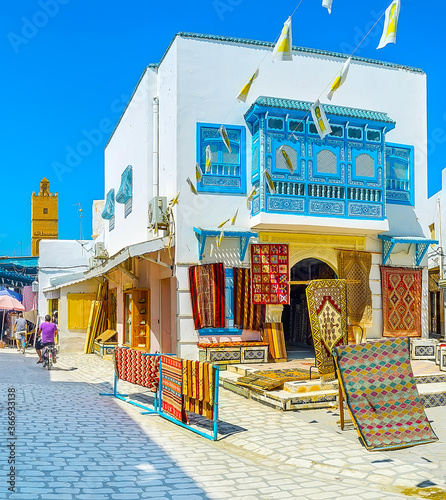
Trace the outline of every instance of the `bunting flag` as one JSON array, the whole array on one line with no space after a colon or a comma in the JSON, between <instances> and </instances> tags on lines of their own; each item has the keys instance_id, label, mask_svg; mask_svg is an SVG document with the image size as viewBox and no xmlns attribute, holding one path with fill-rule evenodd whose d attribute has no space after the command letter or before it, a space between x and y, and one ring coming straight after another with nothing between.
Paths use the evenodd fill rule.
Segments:
<instances>
[{"instance_id":1,"label":"bunting flag","mask_svg":"<svg viewBox=\"0 0 446 500\"><path fill-rule=\"evenodd\" d=\"M322 6L328 9L329 14L331 14L331 12L332 4L333 0L323 0L322 2Z\"/></svg>"},{"instance_id":2,"label":"bunting flag","mask_svg":"<svg viewBox=\"0 0 446 500\"><path fill-rule=\"evenodd\" d=\"M275 186L273 181L268 171L266 170L265 169L264 174L265 180L269 191L271 195L275 194Z\"/></svg>"},{"instance_id":3,"label":"bunting flag","mask_svg":"<svg viewBox=\"0 0 446 500\"><path fill-rule=\"evenodd\" d=\"M219 236L216 236L216 242L217 248L219 248L223 239L224 235L224 231L223 230L221 231Z\"/></svg>"},{"instance_id":4,"label":"bunting flag","mask_svg":"<svg viewBox=\"0 0 446 500\"><path fill-rule=\"evenodd\" d=\"M212 160L211 162L212 156L211 146L210 148L209 144L206 148L205 153L206 151L206 173L210 172L211 170Z\"/></svg>"},{"instance_id":5,"label":"bunting flag","mask_svg":"<svg viewBox=\"0 0 446 500\"><path fill-rule=\"evenodd\" d=\"M229 153L231 153L232 152L230 144L230 142L226 129L224 125L221 125L219 129L219 133Z\"/></svg>"},{"instance_id":6,"label":"bunting flag","mask_svg":"<svg viewBox=\"0 0 446 500\"><path fill-rule=\"evenodd\" d=\"M237 97L237 100L242 102L246 102L247 97L251 88L252 84L259 74L259 69L257 68L256 70L249 80L244 86L240 92Z\"/></svg>"},{"instance_id":7,"label":"bunting flag","mask_svg":"<svg viewBox=\"0 0 446 500\"><path fill-rule=\"evenodd\" d=\"M292 37L291 18L290 16L284 24L280 37L273 50L273 61L292 61Z\"/></svg>"},{"instance_id":8,"label":"bunting flag","mask_svg":"<svg viewBox=\"0 0 446 500\"><path fill-rule=\"evenodd\" d=\"M214 252L214 245L212 242L210 245L210 256L211 258Z\"/></svg>"},{"instance_id":9,"label":"bunting flag","mask_svg":"<svg viewBox=\"0 0 446 500\"><path fill-rule=\"evenodd\" d=\"M332 130L328 120L321 104L319 100L315 100L317 101L312 105L311 110L311 114L318 133L322 140L326 135L330 134Z\"/></svg>"},{"instance_id":10,"label":"bunting flag","mask_svg":"<svg viewBox=\"0 0 446 500\"><path fill-rule=\"evenodd\" d=\"M225 225L227 225L225 224L231 220L229 218L227 219L223 222L220 224L219 224L218 228L220 229Z\"/></svg>"},{"instance_id":11,"label":"bunting flag","mask_svg":"<svg viewBox=\"0 0 446 500\"><path fill-rule=\"evenodd\" d=\"M237 208L236 212L235 213L231 219L231 225L235 225L238 214L239 209Z\"/></svg>"},{"instance_id":12,"label":"bunting flag","mask_svg":"<svg viewBox=\"0 0 446 500\"><path fill-rule=\"evenodd\" d=\"M284 148L284 145L282 145L279 149L279 150L284 158L286 163L286 165L290 173L292 174L294 173L294 169L290 158Z\"/></svg>"},{"instance_id":13,"label":"bunting flag","mask_svg":"<svg viewBox=\"0 0 446 500\"><path fill-rule=\"evenodd\" d=\"M251 189L247 196L247 200L246 201L248 210L252 209L251 208L251 203L253 198L257 193L257 188L254 184Z\"/></svg>"},{"instance_id":14,"label":"bunting flag","mask_svg":"<svg viewBox=\"0 0 446 500\"><path fill-rule=\"evenodd\" d=\"M198 195L198 193L193 183L189 177L186 180L191 190L194 195Z\"/></svg>"},{"instance_id":15,"label":"bunting flag","mask_svg":"<svg viewBox=\"0 0 446 500\"><path fill-rule=\"evenodd\" d=\"M400 0L393 0L392 2L385 12L385 19L383 32L377 49L381 49L389 43L396 43L397 30L397 26L400 10L401 4Z\"/></svg>"},{"instance_id":16,"label":"bunting flag","mask_svg":"<svg viewBox=\"0 0 446 500\"><path fill-rule=\"evenodd\" d=\"M179 200L180 190L176 195L170 202L170 204L172 207L176 205L177 203L178 205Z\"/></svg>"},{"instance_id":17,"label":"bunting flag","mask_svg":"<svg viewBox=\"0 0 446 500\"><path fill-rule=\"evenodd\" d=\"M196 182L198 183L200 182L203 176L203 172L199 164L197 162L195 166Z\"/></svg>"},{"instance_id":18,"label":"bunting flag","mask_svg":"<svg viewBox=\"0 0 446 500\"><path fill-rule=\"evenodd\" d=\"M328 99L331 100L335 91L341 87L345 81L346 80L350 65L351 61L351 57L349 57L345 63L343 65L338 75L333 82L330 90L328 94L327 95Z\"/></svg>"}]
</instances>

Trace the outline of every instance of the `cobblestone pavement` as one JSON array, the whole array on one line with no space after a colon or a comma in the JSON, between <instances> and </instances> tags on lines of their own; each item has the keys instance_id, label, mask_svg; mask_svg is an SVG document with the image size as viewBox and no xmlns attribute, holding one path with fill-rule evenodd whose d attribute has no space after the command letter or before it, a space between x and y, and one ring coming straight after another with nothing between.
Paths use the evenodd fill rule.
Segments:
<instances>
[{"instance_id":1,"label":"cobblestone pavement","mask_svg":"<svg viewBox=\"0 0 446 500\"><path fill-rule=\"evenodd\" d=\"M420 498L446 499L446 438L445 407L428 409L427 413L440 439L437 443L389 452L368 452L360 443L354 430L341 432L337 424L340 416L334 411L318 410L282 413L222 389L220 393L221 434L219 442L212 442L155 415L141 415L138 408L111 397L100 397L99 392L110 392L113 375L113 364L94 355L61 355L57 364L50 372L36 365L36 354L21 354L5 348L0 351L0 396L2 445L0 451L0 498L39 500L98 499L227 499L365 499ZM15 388L16 414L16 493L8 491L8 480L10 448L6 446L8 388ZM150 398L149 394L130 384L119 382L119 390L135 397Z\"/></svg>"}]
</instances>

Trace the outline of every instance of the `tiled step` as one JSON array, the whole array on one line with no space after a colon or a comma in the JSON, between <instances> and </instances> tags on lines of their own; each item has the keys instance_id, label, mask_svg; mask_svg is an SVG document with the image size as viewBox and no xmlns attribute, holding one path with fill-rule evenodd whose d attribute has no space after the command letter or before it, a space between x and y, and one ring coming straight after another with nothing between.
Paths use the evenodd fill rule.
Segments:
<instances>
[{"instance_id":1,"label":"tiled step","mask_svg":"<svg viewBox=\"0 0 446 500\"><path fill-rule=\"evenodd\" d=\"M425 408L444 406L446 406L446 382L439 382L435 383L431 382L429 383L418 383L417 386L420 397L422 403Z\"/></svg>"}]
</instances>

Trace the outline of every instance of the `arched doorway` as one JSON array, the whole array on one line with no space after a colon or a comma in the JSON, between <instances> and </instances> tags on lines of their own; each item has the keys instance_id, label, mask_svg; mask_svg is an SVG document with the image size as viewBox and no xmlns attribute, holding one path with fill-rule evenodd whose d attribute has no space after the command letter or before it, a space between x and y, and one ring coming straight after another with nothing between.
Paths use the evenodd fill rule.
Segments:
<instances>
[{"instance_id":1,"label":"arched doorway","mask_svg":"<svg viewBox=\"0 0 446 500\"><path fill-rule=\"evenodd\" d=\"M288 350L293 350L293 347L298 347L304 345L313 345L305 290L307 286L306 284L290 285L290 304L284 306L282 316L286 346ZM337 279L335 271L329 265L322 261L314 258L307 258L293 265L290 272L290 281L309 281L317 279Z\"/></svg>"}]
</instances>

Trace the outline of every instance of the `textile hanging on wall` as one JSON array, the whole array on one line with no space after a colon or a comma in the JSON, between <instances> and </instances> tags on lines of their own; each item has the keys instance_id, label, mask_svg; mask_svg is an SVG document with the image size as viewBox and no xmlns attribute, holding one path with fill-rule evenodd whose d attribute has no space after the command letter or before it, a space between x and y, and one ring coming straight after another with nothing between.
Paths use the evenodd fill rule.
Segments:
<instances>
[{"instance_id":1,"label":"textile hanging on wall","mask_svg":"<svg viewBox=\"0 0 446 500\"><path fill-rule=\"evenodd\" d=\"M225 281L225 275L224 264L220 263L216 263L189 267L189 282L193 316L195 329L206 328L226 328L226 323Z\"/></svg>"},{"instance_id":2,"label":"textile hanging on wall","mask_svg":"<svg viewBox=\"0 0 446 500\"><path fill-rule=\"evenodd\" d=\"M184 407L182 389L182 360L178 358L162 355L161 354L162 389L162 409L167 413L176 419L183 422L187 422L187 418L185 414Z\"/></svg>"},{"instance_id":3,"label":"textile hanging on wall","mask_svg":"<svg viewBox=\"0 0 446 500\"><path fill-rule=\"evenodd\" d=\"M315 280L310 282L306 290L311 329L312 333L316 359L316 363L319 373L323 380L331 380L335 378L335 368L332 353L333 346L348 344L347 331L346 286L345 280Z\"/></svg>"},{"instance_id":4,"label":"textile hanging on wall","mask_svg":"<svg viewBox=\"0 0 446 500\"><path fill-rule=\"evenodd\" d=\"M347 313L351 324L355 326L359 325L363 317L364 312L367 306L371 306L372 297L369 283L369 279L372 262L372 257L370 253L344 250L338 254L338 278L347 280Z\"/></svg>"},{"instance_id":5,"label":"textile hanging on wall","mask_svg":"<svg viewBox=\"0 0 446 500\"><path fill-rule=\"evenodd\" d=\"M381 266L381 278L383 309L383 337L421 337L421 302L422 280L422 269L415 270L404 268Z\"/></svg>"},{"instance_id":6,"label":"textile hanging on wall","mask_svg":"<svg viewBox=\"0 0 446 500\"><path fill-rule=\"evenodd\" d=\"M184 406L185 410L201 415L209 419L214 419L214 400L215 382L213 366L210 363L187 360L183 360L183 386Z\"/></svg>"},{"instance_id":7,"label":"textile hanging on wall","mask_svg":"<svg viewBox=\"0 0 446 500\"><path fill-rule=\"evenodd\" d=\"M259 304L253 304L251 298L251 283L250 268L233 268L234 289L233 296L233 304L234 324L235 328L260 331L264 322L266 309L265 305Z\"/></svg>"},{"instance_id":8,"label":"textile hanging on wall","mask_svg":"<svg viewBox=\"0 0 446 500\"><path fill-rule=\"evenodd\" d=\"M387 339L361 344L337 347L333 349L348 407L358 433L368 450L373 451L394 449L433 442L438 439L428 421L421 403L410 364L409 347L409 338Z\"/></svg>"},{"instance_id":9,"label":"textile hanging on wall","mask_svg":"<svg viewBox=\"0 0 446 500\"><path fill-rule=\"evenodd\" d=\"M263 339L268 342L269 348L269 353L271 358L275 360L282 360L286 361L287 357L284 335L283 324L281 323L265 323L263 329Z\"/></svg>"},{"instance_id":10,"label":"textile hanging on wall","mask_svg":"<svg viewBox=\"0 0 446 500\"><path fill-rule=\"evenodd\" d=\"M288 245L284 244L251 244L252 294L252 304L289 304L289 256Z\"/></svg>"},{"instance_id":11,"label":"textile hanging on wall","mask_svg":"<svg viewBox=\"0 0 446 500\"><path fill-rule=\"evenodd\" d=\"M37 309L37 294L32 291L32 286L25 286L23 289L23 295L22 302L26 312L29 311Z\"/></svg>"}]
</instances>

